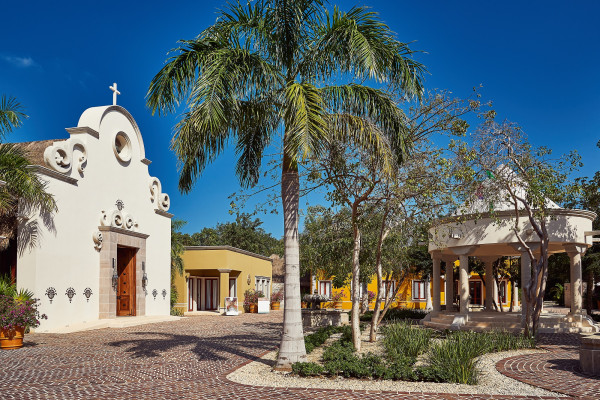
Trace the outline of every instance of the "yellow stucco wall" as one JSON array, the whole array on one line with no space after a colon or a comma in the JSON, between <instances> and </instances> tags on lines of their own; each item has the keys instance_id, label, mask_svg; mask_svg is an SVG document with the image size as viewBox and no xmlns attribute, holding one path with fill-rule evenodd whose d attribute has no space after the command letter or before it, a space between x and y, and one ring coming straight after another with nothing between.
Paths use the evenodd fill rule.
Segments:
<instances>
[{"instance_id":1,"label":"yellow stucco wall","mask_svg":"<svg viewBox=\"0 0 600 400\"><path fill-rule=\"evenodd\" d=\"M218 278L217 283L219 290L219 307L221 311L224 306L224 298L229 296L228 287L230 278L236 278L238 303L238 308L242 313L244 293L247 289L256 289L256 276L272 279L272 261L266 257L227 246L199 246L195 247L186 247L182 257L184 265L184 275L176 277L175 282L178 298L175 308L188 313L188 278L209 277ZM269 283L268 294L271 294L271 285Z\"/></svg>"},{"instance_id":2,"label":"yellow stucco wall","mask_svg":"<svg viewBox=\"0 0 600 400\"><path fill-rule=\"evenodd\" d=\"M412 284L413 280L421 280L420 276L414 275L407 277L401 284L396 298L392 304L392 307L397 307L415 309L425 309L426 305L426 300L413 300L412 293ZM349 310L352 308L350 285L337 289L332 287L332 296L342 291L345 293L342 299L342 309ZM372 275L370 282L367 286L367 290L377 293L377 280L376 275ZM503 306L508 307L512 298L512 289L509 281L507 283L507 295L506 301ZM445 306L445 280L440 278L441 298L441 304ZM318 282L322 280L331 280L321 274L317 274L317 286L312 289L318 291ZM480 281L479 276L475 273L471 273L470 278L470 282L475 281ZM485 288L482 284L482 299L485 300ZM333 307L333 302L324 303L324 307ZM375 305L374 299L368 306L372 310ZM431 289L433 288L433 284L431 284ZM383 301L381 307L383 309ZM454 275L456 279L457 274Z\"/></svg>"}]
</instances>

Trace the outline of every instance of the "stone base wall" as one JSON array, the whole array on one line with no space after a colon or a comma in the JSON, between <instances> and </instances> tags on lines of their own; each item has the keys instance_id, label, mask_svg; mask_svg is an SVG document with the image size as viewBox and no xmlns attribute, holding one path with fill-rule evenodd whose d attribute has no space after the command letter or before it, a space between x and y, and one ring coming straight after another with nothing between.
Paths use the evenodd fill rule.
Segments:
<instances>
[{"instance_id":1,"label":"stone base wall","mask_svg":"<svg viewBox=\"0 0 600 400\"><path fill-rule=\"evenodd\" d=\"M580 348L580 364L582 371L588 374L596 375L600 376L600 334L590 335L582 336Z\"/></svg>"},{"instance_id":2,"label":"stone base wall","mask_svg":"<svg viewBox=\"0 0 600 400\"><path fill-rule=\"evenodd\" d=\"M341 310L324 310L320 309L314 310L310 310L302 309L302 317L303 327L308 328L316 328L326 326L340 326L349 324L349 316L348 312Z\"/></svg>"}]
</instances>

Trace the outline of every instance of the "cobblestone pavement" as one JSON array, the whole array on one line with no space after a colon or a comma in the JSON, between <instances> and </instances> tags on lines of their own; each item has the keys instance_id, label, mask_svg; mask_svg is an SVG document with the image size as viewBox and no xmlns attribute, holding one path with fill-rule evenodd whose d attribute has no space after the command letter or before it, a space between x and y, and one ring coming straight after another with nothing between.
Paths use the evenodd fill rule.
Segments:
<instances>
[{"instance_id":1,"label":"cobblestone pavement","mask_svg":"<svg viewBox=\"0 0 600 400\"><path fill-rule=\"evenodd\" d=\"M583 399L600 399L600 378L584 374L579 368L579 334L561 334L559 335L544 335L540 337L539 345L550 352L513 357L502 360L497 363L497 369L505 375L523 382L549 390Z\"/></svg>"},{"instance_id":2,"label":"cobblestone pavement","mask_svg":"<svg viewBox=\"0 0 600 400\"><path fill-rule=\"evenodd\" d=\"M282 312L277 312L267 315L247 314L236 317L204 316L185 318L175 322L159 323L120 329L107 329L59 335L49 334L30 334L26 336L26 346L22 349L0 352L0 400L51 399L154 399L225 399L229 400L308 399L312 400L327 399L339 400L348 399L479 399L484 398L507 399L511 397L466 395L351 391L316 389L288 389L246 386L228 381L226 375L239 366L276 347L280 335Z\"/></svg>"}]
</instances>

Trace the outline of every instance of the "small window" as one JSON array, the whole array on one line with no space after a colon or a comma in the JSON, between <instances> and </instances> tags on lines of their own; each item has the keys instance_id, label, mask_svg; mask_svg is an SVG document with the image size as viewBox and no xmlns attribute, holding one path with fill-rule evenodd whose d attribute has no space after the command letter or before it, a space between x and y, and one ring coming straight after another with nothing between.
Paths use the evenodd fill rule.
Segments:
<instances>
[{"instance_id":1,"label":"small window","mask_svg":"<svg viewBox=\"0 0 600 400\"><path fill-rule=\"evenodd\" d=\"M123 132L118 132L115 137L113 144L113 150L118 159L124 162L130 161L131 157L131 143L129 137Z\"/></svg>"},{"instance_id":2,"label":"small window","mask_svg":"<svg viewBox=\"0 0 600 400\"><path fill-rule=\"evenodd\" d=\"M327 298L331 298L331 291L332 285L331 281L319 281L318 284L318 294L326 296Z\"/></svg>"},{"instance_id":3,"label":"small window","mask_svg":"<svg viewBox=\"0 0 600 400\"><path fill-rule=\"evenodd\" d=\"M412 298L415 300L425 300L425 282L421 280L413 280L412 283Z\"/></svg>"},{"instance_id":4,"label":"small window","mask_svg":"<svg viewBox=\"0 0 600 400\"><path fill-rule=\"evenodd\" d=\"M256 278L255 285L255 290L258 291L262 292L266 298L269 298L270 294L269 292L270 288L270 278L257 276Z\"/></svg>"}]
</instances>

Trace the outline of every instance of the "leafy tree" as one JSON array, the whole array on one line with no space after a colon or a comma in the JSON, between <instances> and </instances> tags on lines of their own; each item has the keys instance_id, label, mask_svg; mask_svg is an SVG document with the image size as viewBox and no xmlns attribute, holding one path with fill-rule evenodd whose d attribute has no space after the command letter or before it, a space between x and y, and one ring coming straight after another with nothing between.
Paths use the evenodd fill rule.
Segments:
<instances>
[{"instance_id":1,"label":"leafy tree","mask_svg":"<svg viewBox=\"0 0 600 400\"><path fill-rule=\"evenodd\" d=\"M379 155L388 170L395 153L400 158L406 149L403 117L395 102L386 90L369 87L365 83L385 84L390 90L401 90L408 96L421 95L424 68L410 57L413 53L406 43L401 43L376 14L363 7L355 7L346 13L336 8L329 12L321 0L257 0L246 4L232 3L219 13L217 21L194 39L182 41L172 57L151 82L147 102L153 112L173 112L182 101L187 107L180 122L176 126L173 147L182 165L178 187L188 193L207 164L216 158L230 141L235 141L239 159L235 170L243 186L252 186L258 182L264 149L272 144L278 133L282 135L281 191L284 219L285 259L286 264L284 326L277 367L290 368L291 364L305 359L300 303L298 215L300 185L298 167L307 157L322 157L326 145L333 139L357 143Z\"/></svg>"},{"instance_id":2,"label":"leafy tree","mask_svg":"<svg viewBox=\"0 0 600 400\"><path fill-rule=\"evenodd\" d=\"M192 235L186 234L184 240L185 246L212 246L227 245L263 255L268 256L275 254L281 255L283 251L281 240L276 239L260 226L264 223L258 218L253 219L250 214L243 213L236 215L236 222L218 223L215 228L203 228L201 232Z\"/></svg>"},{"instance_id":3,"label":"leafy tree","mask_svg":"<svg viewBox=\"0 0 600 400\"><path fill-rule=\"evenodd\" d=\"M496 209L506 206L515 213L511 227L518 241L532 261L532 274L528 284L522 288L526 314L525 334L536 334L548 278L549 236L547 229L547 218L554 201L560 204L573 197L576 186L569 184L568 176L580 163L578 155L573 152L559 158L552 158L552 151L546 147L534 148L527 140L520 127L507 121L499 123L494 120L495 112L489 112L480 128L474 133L472 145L454 143L458 157L472 167L471 174L464 174L467 213L478 208L500 222L495 216ZM524 218L529 222L540 243L539 256L532 251L531 241L525 242L521 234L521 223ZM472 193L476 193L480 200L474 198Z\"/></svg>"}]
</instances>

